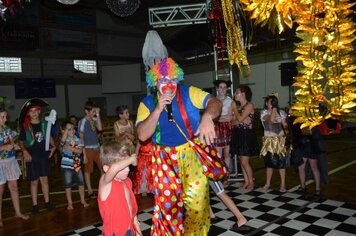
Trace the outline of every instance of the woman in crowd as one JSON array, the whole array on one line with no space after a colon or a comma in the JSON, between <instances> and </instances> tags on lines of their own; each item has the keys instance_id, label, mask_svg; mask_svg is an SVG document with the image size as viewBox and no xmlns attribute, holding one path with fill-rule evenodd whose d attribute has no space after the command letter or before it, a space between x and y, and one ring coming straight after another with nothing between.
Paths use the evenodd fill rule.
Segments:
<instances>
[{"instance_id":1,"label":"woman in crowd","mask_svg":"<svg viewBox=\"0 0 356 236\"><path fill-rule=\"evenodd\" d=\"M286 170L289 164L288 160L286 157L286 150L285 143L286 135L288 131L288 127L286 119L287 115L284 111L279 109L278 105L278 101L277 94L269 94L265 99L264 105L264 109L261 113L261 120L264 130L264 134L261 152L260 154L264 159L266 170L266 182L264 186L264 190L268 190L270 186L273 173L273 169L278 169L280 177L280 192L286 192L285 176Z\"/></svg>"},{"instance_id":2,"label":"woman in crowd","mask_svg":"<svg viewBox=\"0 0 356 236\"><path fill-rule=\"evenodd\" d=\"M221 101L223 105L221 114L218 121L215 125L216 136L215 143L217 149L221 156L223 156L226 165L229 169L231 166L231 162L230 145L232 125L231 126L232 114L232 107L233 101L227 94L228 89L231 85L231 81L223 80L215 80L214 85L216 86L217 94L217 98ZM223 183L226 188L228 184L227 180L224 180Z\"/></svg>"},{"instance_id":3,"label":"woman in crowd","mask_svg":"<svg viewBox=\"0 0 356 236\"><path fill-rule=\"evenodd\" d=\"M241 188L250 190L254 189L253 171L249 163L249 157L259 154L259 150L257 138L253 129L253 121L255 110L254 105L251 103L252 95L251 89L247 86L241 85L237 87L235 92L234 97L239 104L233 103L233 109L234 119L231 123L234 125L232 138L231 145L231 154L238 156L240 161L245 183Z\"/></svg>"}]
</instances>

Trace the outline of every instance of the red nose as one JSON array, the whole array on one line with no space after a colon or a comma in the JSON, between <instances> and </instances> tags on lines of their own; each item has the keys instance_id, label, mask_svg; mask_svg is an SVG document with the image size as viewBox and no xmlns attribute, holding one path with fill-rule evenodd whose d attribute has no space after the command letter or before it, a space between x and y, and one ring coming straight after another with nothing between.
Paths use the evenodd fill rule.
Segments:
<instances>
[{"instance_id":1,"label":"red nose","mask_svg":"<svg viewBox=\"0 0 356 236\"><path fill-rule=\"evenodd\" d=\"M177 86L175 84L169 83L168 84L162 87L162 90L163 94L171 94L175 93Z\"/></svg>"}]
</instances>

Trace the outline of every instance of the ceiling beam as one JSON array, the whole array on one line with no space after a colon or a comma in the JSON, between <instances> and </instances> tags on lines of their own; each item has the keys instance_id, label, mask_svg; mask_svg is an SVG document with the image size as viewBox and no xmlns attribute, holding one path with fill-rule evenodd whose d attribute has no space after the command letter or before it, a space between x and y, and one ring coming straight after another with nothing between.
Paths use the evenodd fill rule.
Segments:
<instances>
[{"instance_id":1,"label":"ceiling beam","mask_svg":"<svg viewBox=\"0 0 356 236\"><path fill-rule=\"evenodd\" d=\"M176 6L163 7L153 8L149 8L149 24L154 28L174 26L188 25L195 24L207 24L207 11L205 2L200 4L196 4Z\"/></svg>"}]
</instances>

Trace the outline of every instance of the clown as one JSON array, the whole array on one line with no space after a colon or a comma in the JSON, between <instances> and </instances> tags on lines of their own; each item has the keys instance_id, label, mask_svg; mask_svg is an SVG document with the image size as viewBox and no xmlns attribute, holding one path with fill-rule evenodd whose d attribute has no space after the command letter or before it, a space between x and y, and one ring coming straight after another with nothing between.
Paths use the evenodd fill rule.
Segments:
<instances>
[{"instance_id":1,"label":"clown","mask_svg":"<svg viewBox=\"0 0 356 236\"><path fill-rule=\"evenodd\" d=\"M171 107L174 120L188 137L194 136L209 145L214 142L215 132L213 119L220 115L222 105L219 100L198 88L191 86L177 85L183 78L184 74L181 68L170 58L166 58L153 65L146 78L149 87L156 88L156 92L144 98L139 105L136 122L138 137L142 142L151 138L154 145L154 153L152 159L152 174L155 198L155 203L151 235L207 235L210 227L209 208L209 194L208 179L203 173L202 167L195 153L175 124L176 123L168 121L167 105ZM201 117L200 109L206 109Z\"/></svg>"}]
</instances>

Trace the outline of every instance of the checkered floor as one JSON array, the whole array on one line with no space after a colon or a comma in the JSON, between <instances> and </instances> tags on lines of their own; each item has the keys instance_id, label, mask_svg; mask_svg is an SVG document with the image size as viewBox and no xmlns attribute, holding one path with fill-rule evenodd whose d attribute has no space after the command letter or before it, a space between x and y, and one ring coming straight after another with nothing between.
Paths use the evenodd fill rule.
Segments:
<instances>
[{"instance_id":1,"label":"checkered floor","mask_svg":"<svg viewBox=\"0 0 356 236\"><path fill-rule=\"evenodd\" d=\"M231 185L227 190L228 195L232 198L248 221L247 225L251 227L251 230L243 233L243 234L229 230L231 226L235 223L235 218L232 214L218 198L212 192L211 205L213 210L217 218L211 226L209 236L262 235L299 235L303 236L316 235L333 235L337 236L348 235L356 235L356 204L353 204L324 199L316 200L312 197L306 197L299 194L286 192L282 194L278 191L270 190L266 192L259 188L249 192L238 189L238 184L236 183ZM101 223L78 229L62 235L85 236L101 235ZM152 208L139 213L138 217L141 223L141 229L144 236L149 235L152 213Z\"/></svg>"}]
</instances>

